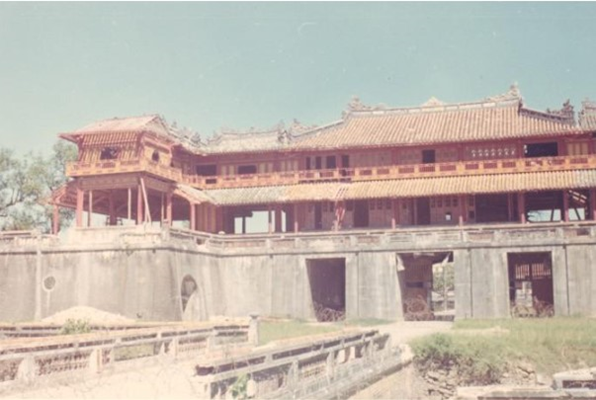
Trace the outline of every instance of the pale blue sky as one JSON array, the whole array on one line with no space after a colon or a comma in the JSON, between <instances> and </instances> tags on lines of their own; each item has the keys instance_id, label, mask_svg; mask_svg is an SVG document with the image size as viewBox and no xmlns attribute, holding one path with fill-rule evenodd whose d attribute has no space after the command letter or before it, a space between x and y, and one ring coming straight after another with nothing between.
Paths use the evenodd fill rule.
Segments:
<instances>
[{"instance_id":1,"label":"pale blue sky","mask_svg":"<svg viewBox=\"0 0 596 400\"><path fill-rule=\"evenodd\" d=\"M557 108L569 97L578 110L584 97L596 97L596 3L522 3L119 3L0 3L0 146L42 152L53 144L59 132L73 130L98 119L158 112L181 126L188 126L207 136L222 125L235 128L269 127L283 120L289 124L294 117L307 124L324 124L338 119L352 95L359 95L364 103L404 106L421 104L433 95L447 102L469 101L504 92L516 80L528 105L534 109Z\"/></svg>"}]
</instances>

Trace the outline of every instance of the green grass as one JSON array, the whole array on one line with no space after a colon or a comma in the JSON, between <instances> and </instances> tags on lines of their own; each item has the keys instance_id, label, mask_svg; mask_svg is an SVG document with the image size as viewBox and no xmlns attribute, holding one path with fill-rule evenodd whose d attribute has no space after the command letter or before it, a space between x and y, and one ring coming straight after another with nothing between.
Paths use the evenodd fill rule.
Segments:
<instances>
[{"instance_id":1,"label":"green grass","mask_svg":"<svg viewBox=\"0 0 596 400\"><path fill-rule=\"evenodd\" d=\"M448 334L439 334L415 340L411 343L418 362L442 365L449 362L463 365L470 370L471 375L490 376L501 373L507 362L529 361L539 373L550 374L569 369L596 366L596 320L592 319L571 317L562 318L536 319L477 320L465 320L456 322L453 331ZM508 334L489 335L479 333L474 335L473 330L496 328L508 330Z\"/></svg>"},{"instance_id":2,"label":"green grass","mask_svg":"<svg viewBox=\"0 0 596 400\"><path fill-rule=\"evenodd\" d=\"M259 332L259 344L264 345L273 341L303 336L334 332L342 329L342 325L331 324L327 325L316 325L303 321L296 320L278 321L266 321L260 321Z\"/></svg>"}]
</instances>

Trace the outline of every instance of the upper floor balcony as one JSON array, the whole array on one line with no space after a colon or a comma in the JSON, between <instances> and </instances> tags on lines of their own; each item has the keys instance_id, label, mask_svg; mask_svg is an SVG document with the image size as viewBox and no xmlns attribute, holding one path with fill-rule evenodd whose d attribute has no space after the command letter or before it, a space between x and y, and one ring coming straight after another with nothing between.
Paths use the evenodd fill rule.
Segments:
<instances>
[{"instance_id":1,"label":"upper floor balcony","mask_svg":"<svg viewBox=\"0 0 596 400\"><path fill-rule=\"evenodd\" d=\"M377 180L389 180L415 178L497 174L590 169L596 168L596 154L583 155L508 159L463 161L454 162L396 165L371 167L324 169L247 174L202 176L183 173L180 169L168 166L145 159L127 160L106 160L90 163L73 162L67 165L67 176L77 177L138 172L145 172L169 180L190 185L202 189L215 189L260 186L290 185L300 183L370 181Z\"/></svg>"}]
</instances>

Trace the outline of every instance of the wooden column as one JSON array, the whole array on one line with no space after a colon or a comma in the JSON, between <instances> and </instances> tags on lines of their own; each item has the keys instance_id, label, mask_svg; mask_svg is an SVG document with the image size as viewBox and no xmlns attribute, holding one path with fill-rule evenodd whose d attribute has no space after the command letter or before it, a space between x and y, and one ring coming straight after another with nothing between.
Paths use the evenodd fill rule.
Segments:
<instances>
[{"instance_id":1,"label":"wooden column","mask_svg":"<svg viewBox=\"0 0 596 400\"><path fill-rule=\"evenodd\" d=\"M114 198L113 191L110 191L109 196L109 225L114 226L112 225L116 225L117 221L117 219L115 209Z\"/></svg>"},{"instance_id":2,"label":"wooden column","mask_svg":"<svg viewBox=\"0 0 596 400\"><path fill-rule=\"evenodd\" d=\"M127 205L127 218L128 220L132 220L132 190L129 186L128 190Z\"/></svg>"},{"instance_id":3,"label":"wooden column","mask_svg":"<svg viewBox=\"0 0 596 400\"><path fill-rule=\"evenodd\" d=\"M88 205L87 226L90 227L92 226L92 222L93 202L93 191L91 190L89 190L88 197Z\"/></svg>"},{"instance_id":4,"label":"wooden column","mask_svg":"<svg viewBox=\"0 0 596 400\"><path fill-rule=\"evenodd\" d=\"M396 204L395 205L396 200L395 199L391 199L391 229L396 229L396 218L395 214Z\"/></svg>"},{"instance_id":5,"label":"wooden column","mask_svg":"<svg viewBox=\"0 0 596 400\"><path fill-rule=\"evenodd\" d=\"M140 182L137 187L137 224L139 225L143 223L143 214L144 206L142 188Z\"/></svg>"},{"instance_id":6,"label":"wooden column","mask_svg":"<svg viewBox=\"0 0 596 400\"><path fill-rule=\"evenodd\" d=\"M246 234L246 217L244 214L242 217L242 234Z\"/></svg>"},{"instance_id":7,"label":"wooden column","mask_svg":"<svg viewBox=\"0 0 596 400\"><path fill-rule=\"evenodd\" d=\"M297 203L295 203L293 204L294 220L294 226L293 228L295 233L298 233L299 231L299 224L298 207Z\"/></svg>"},{"instance_id":8,"label":"wooden column","mask_svg":"<svg viewBox=\"0 0 596 400\"><path fill-rule=\"evenodd\" d=\"M275 208L275 232L282 232L282 212L281 205L276 203Z\"/></svg>"},{"instance_id":9,"label":"wooden column","mask_svg":"<svg viewBox=\"0 0 596 400\"><path fill-rule=\"evenodd\" d=\"M196 231L196 205L193 203L189 202L189 207L190 207L189 211L189 215L190 229L194 231L195 229Z\"/></svg>"},{"instance_id":10,"label":"wooden column","mask_svg":"<svg viewBox=\"0 0 596 400\"><path fill-rule=\"evenodd\" d=\"M172 200L173 194L169 191L166 196L166 218L167 220L169 225L172 226Z\"/></svg>"},{"instance_id":11,"label":"wooden column","mask_svg":"<svg viewBox=\"0 0 596 400\"><path fill-rule=\"evenodd\" d=\"M59 228L59 209L58 205L54 204L53 207L53 213L52 228L52 232L54 235L58 234Z\"/></svg>"},{"instance_id":12,"label":"wooden column","mask_svg":"<svg viewBox=\"0 0 596 400\"><path fill-rule=\"evenodd\" d=\"M467 209L466 204L467 196L465 195L460 195L458 199L459 201L460 212L459 219L459 225L462 226L467 222Z\"/></svg>"},{"instance_id":13,"label":"wooden column","mask_svg":"<svg viewBox=\"0 0 596 400\"><path fill-rule=\"evenodd\" d=\"M562 222L569 222L569 195L567 191L563 190L563 202L562 219L561 217Z\"/></svg>"},{"instance_id":14,"label":"wooden column","mask_svg":"<svg viewBox=\"0 0 596 400\"><path fill-rule=\"evenodd\" d=\"M590 216L586 216L586 219L589 219L596 220L596 189L590 189L589 194L590 214Z\"/></svg>"},{"instance_id":15,"label":"wooden column","mask_svg":"<svg viewBox=\"0 0 596 400\"><path fill-rule=\"evenodd\" d=\"M270 235L273 231L272 214L271 206L269 205L267 210L268 220L268 232Z\"/></svg>"},{"instance_id":16,"label":"wooden column","mask_svg":"<svg viewBox=\"0 0 596 400\"><path fill-rule=\"evenodd\" d=\"M525 193L521 192L519 193L518 194L518 206L519 222L523 224L524 223L526 223L525 202Z\"/></svg>"},{"instance_id":17,"label":"wooden column","mask_svg":"<svg viewBox=\"0 0 596 400\"><path fill-rule=\"evenodd\" d=\"M79 187L77 187L77 199L76 220L76 226L78 227L82 227L83 222L83 218L84 196L84 191Z\"/></svg>"}]
</instances>

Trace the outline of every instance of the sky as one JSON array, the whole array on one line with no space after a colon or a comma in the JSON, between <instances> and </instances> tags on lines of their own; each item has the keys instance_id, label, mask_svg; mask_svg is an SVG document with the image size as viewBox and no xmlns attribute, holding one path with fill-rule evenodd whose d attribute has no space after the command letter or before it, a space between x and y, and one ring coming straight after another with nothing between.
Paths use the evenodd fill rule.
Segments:
<instances>
[{"instance_id":1,"label":"sky","mask_svg":"<svg viewBox=\"0 0 596 400\"><path fill-rule=\"evenodd\" d=\"M59 133L68 132L100 119L158 113L181 127L191 128L206 138L222 127L236 129L269 128L282 121L289 125L295 118L304 124L325 124L338 120L352 96L358 95L364 104L383 104L400 107L421 105L432 96L446 102L472 101L506 92L513 81L518 83L526 105L535 109L558 108L569 98L578 112L585 97L596 98L596 3L311 3L106 3L0 3L0 145L20 152L49 152Z\"/></svg>"}]
</instances>

